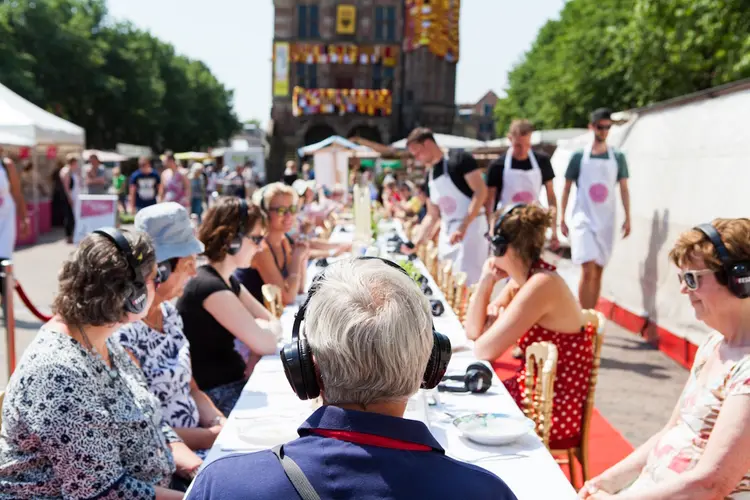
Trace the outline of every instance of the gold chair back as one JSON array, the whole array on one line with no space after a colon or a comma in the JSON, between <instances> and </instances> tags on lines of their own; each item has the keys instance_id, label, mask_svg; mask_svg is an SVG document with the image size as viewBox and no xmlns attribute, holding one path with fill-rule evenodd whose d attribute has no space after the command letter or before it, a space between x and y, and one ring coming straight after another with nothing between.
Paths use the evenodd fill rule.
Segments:
<instances>
[{"instance_id":1,"label":"gold chair back","mask_svg":"<svg viewBox=\"0 0 750 500\"><path fill-rule=\"evenodd\" d=\"M547 447L548 446L551 431L554 390L554 385L558 355L557 347L552 342L538 342L529 346L526 350L526 384L523 405L524 414L535 422L537 433Z\"/></svg>"},{"instance_id":2,"label":"gold chair back","mask_svg":"<svg viewBox=\"0 0 750 500\"><path fill-rule=\"evenodd\" d=\"M272 315L279 319L282 316L284 307L281 289L277 286L272 284L264 284L262 287L262 294L264 301L264 306L270 311Z\"/></svg>"},{"instance_id":3,"label":"gold chair back","mask_svg":"<svg viewBox=\"0 0 750 500\"><path fill-rule=\"evenodd\" d=\"M467 282L468 278L466 272L457 272L453 274L453 282L454 298L452 304L454 312L458 316L460 321L463 321L465 304L467 300L468 291Z\"/></svg>"}]
</instances>

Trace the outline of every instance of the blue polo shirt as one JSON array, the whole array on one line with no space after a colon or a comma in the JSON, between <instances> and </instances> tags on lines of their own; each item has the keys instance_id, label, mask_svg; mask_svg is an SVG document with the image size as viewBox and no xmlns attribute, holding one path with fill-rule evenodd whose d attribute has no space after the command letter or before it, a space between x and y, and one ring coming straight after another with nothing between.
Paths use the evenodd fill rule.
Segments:
<instances>
[{"instance_id":1,"label":"blue polo shirt","mask_svg":"<svg viewBox=\"0 0 750 500\"><path fill-rule=\"evenodd\" d=\"M469 498L473 500L487 499L516 500L516 497L502 480L487 470L449 458L424 424L418 421L344 409L332 406L323 406L314 412L298 430L299 438L284 445L284 453L297 463L322 499L454 499ZM188 500L271 500L299 498L277 458L270 450L224 457L208 465L195 480ZM376 436L429 447L429 451L409 451L372 445L364 445L315 434L316 429L331 431L345 431Z\"/></svg>"}]
</instances>

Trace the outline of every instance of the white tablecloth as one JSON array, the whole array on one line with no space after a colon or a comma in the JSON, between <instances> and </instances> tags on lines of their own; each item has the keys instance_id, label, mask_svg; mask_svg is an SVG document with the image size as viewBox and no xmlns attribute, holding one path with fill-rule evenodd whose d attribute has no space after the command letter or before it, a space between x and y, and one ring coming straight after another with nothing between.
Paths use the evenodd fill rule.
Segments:
<instances>
[{"instance_id":1,"label":"white tablecloth","mask_svg":"<svg viewBox=\"0 0 750 500\"><path fill-rule=\"evenodd\" d=\"M464 439L451 423L454 417L472 412L490 412L521 415L520 410L495 374L491 389L486 394L438 393L434 391L421 391L409 401L406 417L424 421L450 457L480 466L494 473L505 481L520 500L554 499L558 500L575 499L575 492L557 464L538 438L532 433L511 445L503 446L483 446ZM259 451L297 438L296 429L315 409L315 403L297 399L287 382L278 356L266 356L258 363L227 423L204 461L204 466L227 454ZM446 304L446 312L440 317L434 318L435 329L451 338L454 353L448 370L448 374L463 374L468 365L476 361L458 318ZM298 303L285 309L282 320L286 339L291 338L294 315L304 297L298 297ZM446 301L421 261L413 261L429 280L435 298ZM332 236L333 241L349 241L354 232L337 230ZM308 283L320 268L310 267ZM400 232L399 226L393 226L391 230Z\"/></svg>"}]
</instances>

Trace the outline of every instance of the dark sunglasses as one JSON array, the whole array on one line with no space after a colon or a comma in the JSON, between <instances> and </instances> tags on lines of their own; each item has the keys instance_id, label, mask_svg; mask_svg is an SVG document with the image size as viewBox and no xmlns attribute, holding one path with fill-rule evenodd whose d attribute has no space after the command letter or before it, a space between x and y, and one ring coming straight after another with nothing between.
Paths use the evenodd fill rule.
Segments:
<instances>
[{"instance_id":1,"label":"dark sunglasses","mask_svg":"<svg viewBox=\"0 0 750 500\"><path fill-rule=\"evenodd\" d=\"M678 278L681 284L684 282L686 286L690 291L694 291L698 290L700 284L699 277L705 275L714 274L714 271L707 269L703 270L690 270L682 272L678 272Z\"/></svg>"},{"instance_id":2,"label":"dark sunglasses","mask_svg":"<svg viewBox=\"0 0 750 500\"><path fill-rule=\"evenodd\" d=\"M173 258L157 264L157 271L154 280L155 286L165 283L174 270L179 260L178 258Z\"/></svg>"},{"instance_id":3,"label":"dark sunglasses","mask_svg":"<svg viewBox=\"0 0 750 500\"><path fill-rule=\"evenodd\" d=\"M278 207L274 208L272 207L268 209L269 214L270 213L275 213L280 216L283 216L287 214L294 215L297 211L297 207L293 205L292 206L286 207Z\"/></svg>"},{"instance_id":4,"label":"dark sunglasses","mask_svg":"<svg viewBox=\"0 0 750 500\"><path fill-rule=\"evenodd\" d=\"M611 126L612 125L597 125L595 126L597 130L604 131L610 130Z\"/></svg>"},{"instance_id":5,"label":"dark sunglasses","mask_svg":"<svg viewBox=\"0 0 750 500\"><path fill-rule=\"evenodd\" d=\"M265 237L262 235L245 235L245 237L252 241L255 245L260 245Z\"/></svg>"}]
</instances>

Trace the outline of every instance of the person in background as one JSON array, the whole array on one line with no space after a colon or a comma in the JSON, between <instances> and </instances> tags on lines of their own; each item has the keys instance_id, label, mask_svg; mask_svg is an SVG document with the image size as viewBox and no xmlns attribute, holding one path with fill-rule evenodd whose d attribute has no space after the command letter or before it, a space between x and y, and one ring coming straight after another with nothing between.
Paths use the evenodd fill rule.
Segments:
<instances>
[{"instance_id":1,"label":"person in background","mask_svg":"<svg viewBox=\"0 0 750 500\"><path fill-rule=\"evenodd\" d=\"M113 174L112 183L115 194L117 194L119 211L123 213L127 212L127 195L128 185L126 176L122 173L119 165L113 168Z\"/></svg>"},{"instance_id":2,"label":"person in background","mask_svg":"<svg viewBox=\"0 0 750 500\"><path fill-rule=\"evenodd\" d=\"M427 239L427 235L431 234L435 225L440 224L440 231L438 247L440 260L453 260L453 271L467 272L467 285L474 285L479 279L482 272L482 263L487 259L489 248L484 236L488 231L487 217L484 212L484 205L487 194L487 188L478 164L471 154L463 152L446 157L436 142L431 130L423 128L417 128L411 132L407 140L407 147L416 160L425 165L428 171L426 178L429 199L427 213L413 242L415 247ZM412 253L417 250L402 248Z\"/></svg>"},{"instance_id":3,"label":"person in background","mask_svg":"<svg viewBox=\"0 0 750 500\"><path fill-rule=\"evenodd\" d=\"M165 155L166 159L165 163L165 167L161 175L160 188L162 192L161 199L168 202L176 202L189 209L191 198L191 190L190 181L178 164L173 153L169 150Z\"/></svg>"},{"instance_id":4,"label":"person in background","mask_svg":"<svg viewBox=\"0 0 750 500\"><path fill-rule=\"evenodd\" d=\"M285 170L283 176L283 181L286 185L290 186L298 179L297 164L292 160L286 161Z\"/></svg>"},{"instance_id":5,"label":"person in background","mask_svg":"<svg viewBox=\"0 0 750 500\"><path fill-rule=\"evenodd\" d=\"M241 265L247 265L258 251L263 240L264 219L260 209L253 205L245 205L246 211L241 208L245 201L235 197L222 197L207 211L198 231L198 237L205 247L204 255L210 263L198 268L196 276L188 282L176 305L185 326L183 331L190 344L193 374L199 388L205 392L224 415L228 415L236 403L253 368L261 356L277 353L277 345L282 333L280 323L231 274ZM246 362L235 348L235 338L249 349L251 355Z\"/></svg>"},{"instance_id":6,"label":"person in background","mask_svg":"<svg viewBox=\"0 0 750 500\"><path fill-rule=\"evenodd\" d=\"M78 499L87 498L147 500L180 499L183 494L169 488L177 465L178 475L190 478L201 462L182 442L164 420L157 401L148 391L143 375L113 335L121 325L142 319L154 297L155 261L153 248L147 236L141 233L122 232L118 236L124 239L128 248L121 249L107 236L95 233L86 236L62 267L59 276L59 288L53 304L54 317L42 327L24 354L9 382L3 405L2 431L0 435L0 497L18 499ZM142 312L136 312L145 303Z\"/></svg>"},{"instance_id":7,"label":"person in background","mask_svg":"<svg viewBox=\"0 0 750 500\"><path fill-rule=\"evenodd\" d=\"M26 203L23 196L19 176L14 163L11 159L4 156L2 147L0 147L0 181L0 260L11 259L16 241L17 219L19 224L22 238L28 235L30 228L30 219L28 215ZM0 294L4 287L0 286ZM0 285L3 283L0 276Z\"/></svg>"},{"instance_id":8,"label":"person in background","mask_svg":"<svg viewBox=\"0 0 750 500\"><path fill-rule=\"evenodd\" d=\"M661 430L619 463L587 482L579 492L579 498L597 500L607 499L628 500L709 500L718 499L747 500L750 496L750 357L750 218L714 219L712 223L685 231L678 238L670 253L670 260L679 268L680 292L687 296L698 320L712 330L698 350L687 382L668 423Z\"/></svg>"},{"instance_id":9,"label":"person in background","mask_svg":"<svg viewBox=\"0 0 750 500\"><path fill-rule=\"evenodd\" d=\"M561 218L561 230L564 236L569 237L571 245L571 258L574 263L583 267L579 287L579 301L584 309L596 307L600 294L603 270L610 258L615 238L616 197L615 190L619 184L625 217L622 229L622 237L627 238L631 231L630 200L628 185L628 167L624 154L607 145L607 139L612 123L610 110L603 108L592 112L589 128L594 134L594 143L572 155L565 175L566 181L562 197ZM565 222L566 211L571 188L574 181L577 186L577 194L570 229Z\"/></svg>"},{"instance_id":10,"label":"person in background","mask_svg":"<svg viewBox=\"0 0 750 500\"><path fill-rule=\"evenodd\" d=\"M420 389L434 346L432 315L428 301L409 276L379 259L352 259L332 264L325 272L308 304L303 335L309 345L308 360L313 366L323 403L298 429L299 438L283 445L282 456L295 462L319 498L428 499L445 500L458 498L512 500L517 498L502 480L487 470L449 457L424 423L404 418L408 400ZM258 452L224 457L209 464L196 479L187 500L239 499L251 497L255 500L300 498L272 450Z\"/></svg>"},{"instance_id":11,"label":"person in background","mask_svg":"<svg viewBox=\"0 0 750 500\"><path fill-rule=\"evenodd\" d=\"M191 204L191 213L195 215L199 222L202 220L203 206L204 201L207 195L206 184L206 180L204 174L204 167L202 163L197 162L192 165L189 176L190 180Z\"/></svg>"},{"instance_id":12,"label":"person in background","mask_svg":"<svg viewBox=\"0 0 750 500\"><path fill-rule=\"evenodd\" d=\"M129 183L129 199L130 213L135 214L141 209L156 204L158 200L158 196L161 190L160 185L161 180L159 174L155 172L152 166L151 161L148 157L141 157L139 160L139 168L130 176Z\"/></svg>"},{"instance_id":13,"label":"person in background","mask_svg":"<svg viewBox=\"0 0 750 500\"><path fill-rule=\"evenodd\" d=\"M290 186L277 182L268 185L258 192L254 200L266 216L268 221L268 230L266 236L259 244L259 251L236 272L235 276L259 302L262 301L262 285L273 284L281 289L284 304L292 304L304 285L310 248L307 242L293 240L288 234L293 229L297 207L297 193Z\"/></svg>"},{"instance_id":14,"label":"person in background","mask_svg":"<svg viewBox=\"0 0 750 500\"><path fill-rule=\"evenodd\" d=\"M584 323L582 312L567 284L552 266L541 260L546 232L553 220L550 213L538 205L517 204L509 207L496 220L492 236L501 236L505 244L491 238L493 255L486 260L477 289L469 304L466 316L465 329L468 338L474 341L474 352L477 359L493 361L516 344L523 354L515 376L503 382L518 406L522 407L526 389L525 351L534 342L550 342L556 345L559 355L554 386L554 399L550 443L551 449L565 449L577 446L581 438L582 414L588 391L594 353L594 326ZM507 277L511 278L494 301L489 302L496 282Z\"/></svg>"},{"instance_id":15,"label":"person in background","mask_svg":"<svg viewBox=\"0 0 750 500\"><path fill-rule=\"evenodd\" d=\"M508 151L490 164L487 174L487 181L488 194L485 204L485 210L489 214L516 203L528 203L538 202L542 187L544 187L550 212L553 216L551 246L555 248L560 245L557 235L557 202L553 185L554 173L549 156L542 152L535 152L531 147L531 138L534 128L528 120L514 120L509 127L508 139L512 145Z\"/></svg>"},{"instance_id":16,"label":"person in background","mask_svg":"<svg viewBox=\"0 0 750 500\"><path fill-rule=\"evenodd\" d=\"M194 235L189 215L183 207L174 202L167 202L142 209L135 217L135 229L151 236L157 264L157 285L154 299L145 317L138 321L129 323L120 328L118 332L120 342L142 369L150 390L159 399L165 420L188 446L203 459L227 420L224 415L198 386L193 378L189 344L183 332L183 320L171 301L181 295L185 285L196 273L196 256L204 251L204 246Z\"/></svg>"},{"instance_id":17,"label":"person in background","mask_svg":"<svg viewBox=\"0 0 750 500\"><path fill-rule=\"evenodd\" d=\"M109 187L105 166L101 164L97 155L93 154L89 156L89 164L86 165L84 169L84 182L87 195L88 194L97 195L106 194Z\"/></svg>"},{"instance_id":18,"label":"person in background","mask_svg":"<svg viewBox=\"0 0 750 500\"><path fill-rule=\"evenodd\" d=\"M309 163L305 162L302 166L302 171L303 179L308 181L312 181L315 180L315 174L314 170Z\"/></svg>"},{"instance_id":19,"label":"person in background","mask_svg":"<svg viewBox=\"0 0 750 500\"><path fill-rule=\"evenodd\" d=\"M427 211L427 197L428 199L426 183L424 181L420 181L415 184L415 188L411 197L407 203L407 213L415 215L419 224L421 223L426 215Z\"/></svg>"},{"instance_id":20,"label":"person in background","mask_svg":"<svg viewBox=\"0 0 750 500\"><path fill-rule=\"evenodd\" d=\"M234 196L239 198L246 199L247 197L247 191L244 173L245 167L241 164L238 163L235 167L235 169L225 177L225 195Z\"/></svg>"},{"instance_id":21,"label":"person in background","mask_svg":"<svg viewBox=\"0 0 750 500\"><path fill-rule=\"evenodd\" d=\"M66 239L69 244L73 244L73 236L76 222L75 219L75 207L79 197L82 188L79 170L79 165L77 157L72 153L67 155L65 165L60 171L59 175L65 196L63 200L65 203L65 208L64 226Z\"/></svg>"}]
</instances>

